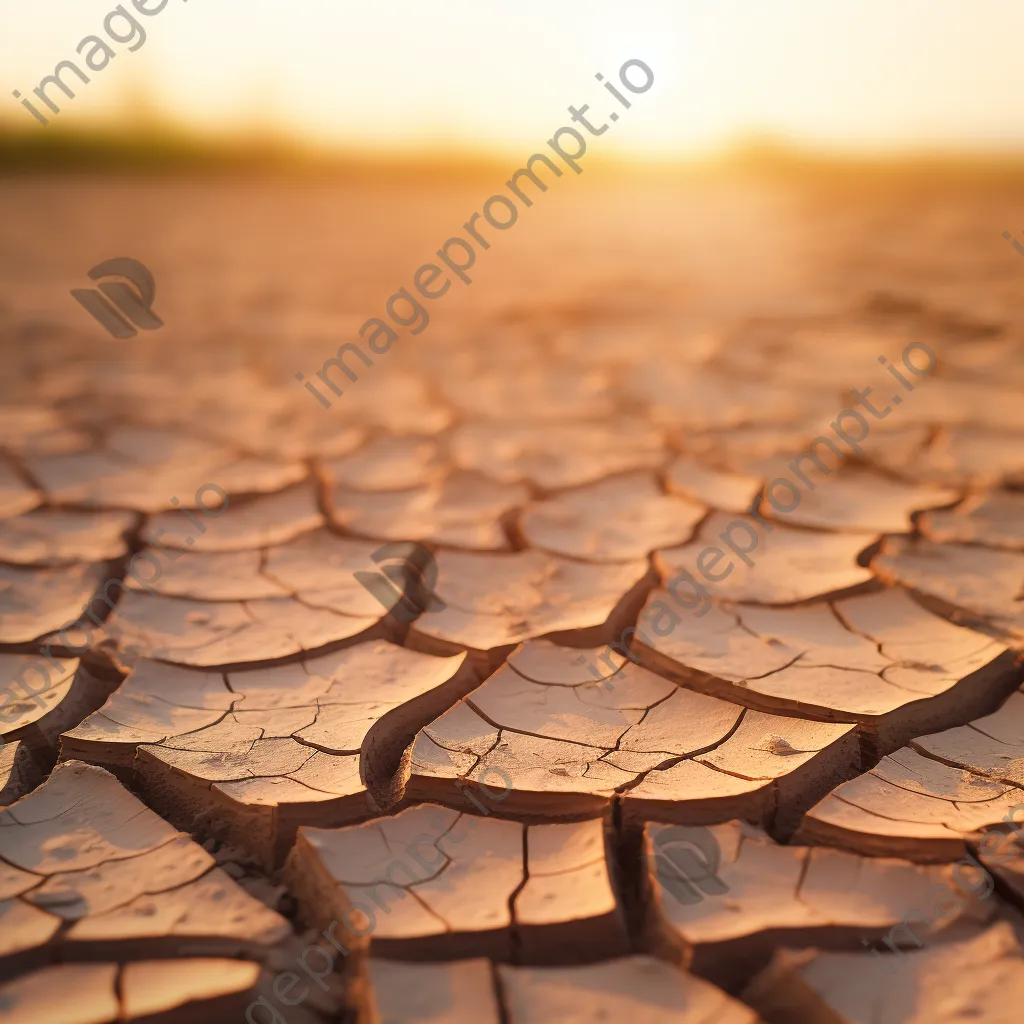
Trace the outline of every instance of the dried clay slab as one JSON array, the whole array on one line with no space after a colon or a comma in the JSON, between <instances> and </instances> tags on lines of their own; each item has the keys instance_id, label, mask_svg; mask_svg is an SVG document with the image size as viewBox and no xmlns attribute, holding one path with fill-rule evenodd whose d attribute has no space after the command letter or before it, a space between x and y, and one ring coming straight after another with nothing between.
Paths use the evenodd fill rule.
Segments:
<instances>
[{"instance_id":1,"label":"dried clay slab","mask_svg":"<svg viewBox=\"0 0 1024 1024\"><path fill-rule=\"evenodd\" d=\"M85 564L40 568L0 564L0 644L21 644L41 638L50 633L70 627L79 620L94 594L109 574L103 564ZM80 640L72 629L74 643Z\"/></svg>"},{"instance_id":2,"label":"dried clay slab","mask_svg":"<svg viewBox=\"0 0 1024 1024\"><path fill-rule=\"evenodd\" d=\"M159 817L103 770L78 761L59 765L40 787L0 813L0 897L5 926L0 945L0 972L7 974L53 960L188 955L189 950L258 956L292 932L287 922L237 885L204 849Z\"/></svg>"},{"instance_id":3,"label":"dried clay slab","mask_svg":"<svg viewBox=\"0 0 1024 1024\"><path fill-rule=\"evenodd\" d=\"M445 465L437 441L421 437L395 437L383 436L372 440L355 452L322 464L321 472L329 486L329 493L337 489L362 491L366 492L396 490L425 485L439 480L444 475Z\"/></svg>"},{"instance_id":4,"label":"dried clay slab","mask_svg":"<svg viewBox=\"0 0 1024 1024\"><path fill-rule=\"evenodd\" d=\"M283 861L299 824L336 825L364 819L376 809L369 790L387 803L392 772L418 727L459 698L476 680L465 667L465 655L439 659L377 639L299 663L230 673L192 670L143 660L101 709L62 737L62 755L100 764L142 790L152 805L181 827L219 836L259 857L268 868Z\"/></svg>"},{"instance_id":5,"label":"dried clay slab","mask_svg":"<svg viewBox=\"0 0 1024 1024\"><path fill-rule=\"evenodd\" d=\"M437 556L438 577L432 590L445 606L442 610L429 607L410 628L410 642L433 653L450 653L469 647L481 664L499 663L506 649L524 640L554 634L577 644L611 640L615 623L640 602L641 587L649 576L646 560L604 565L590 565L531 550L504 554L480 554L442 550Z\"/></svg>"},{"instance_id":6,"label":"dried clay slab","mask_svg":"<svg viewBox=\"0 0 1024 1024\"><path fill-rule=\"evenodd\" d=\"M1024 408L1021 403L1019 390L1005 386L1005 379L969 380L942 377L930 380L928 386L915 393L914 400L914 415L930 423L961 426L969 424L996 431L1024 433Z\"/></svg>"},{"instance_id":7,"label":"dried clay slab","mask_svg":"<svg viewBox=\"0 0 1024 1024\"><path fill-rule=\"evenodd\" d=\"M689 457L681 456L674 461L665 472L666 487L669 492L683 496L711 508L724 512L743 513L749 511L764 481L759 475L737 473L710 468Z\"/></svg>"},{"instance_id":8,"label":"dried clay slab","mask_svg":"<svg viewBox=\"0 0 1024 1024\"><path fill-rule=\"evenodd\" d=\"M914 932L926 942L939 932L954 934L980 930L996 913L996 900L981 900L969 890L978 876L954 874L954 866L924 866L893 858L867 858L843 850L778 844L755 827L734 821L716 827L649 824L644 830L646 929L648 941L695 972L731 990L765 965L779 944L861 951L864 937L880 940L890 933L898 944L908 945L914 941L899 928L909 907L932 909L939 900L933 889L943 892L945 916L917 915ZM950 893L961 894L949 912Z\"/></svg>"},{"instance_id":9,"label":"dried clay slab","mask_svg":"<svg viewBox=\"0 0 1024 1024\"><path fill-rule=\"evenodd\" d=\"M0 460L0 517L12 517L17 516L37 507L43 500L43 494L31 487L4 461Z\"/></svg>"},{"instance_id":10,"label":"dried clay slab","mask_svg":"<svg viewBox=\"0 0 1024 1024\"><path fill-rule=\"evenodd\" d=\"M912 736L952 725L990 710L1017 684L1022 674L1016 654L991 637L954 625L927 610L899 588L784 609L751 605L710 605L701 616L678 606L664 590L650 594L631 645L645 666L683 685L766 712L861 724L875 759L907 742Z\"/></svg>"},{"instance_id":11,"label":"dried clay slab","mask_svg":"<svg viewBox=\"0 0 1024 1024\"><path fill-rule=\"evenodd\" d=\"M385 633L391 628L381 621L388 612L354 576L357 571L379 571L371 557L376 545L335 536L327 530L315 530L265 552L253 550L200 554L184 553L171 565L164 565L154 552L161 573L128 580L129 587L105 627L122 651L174 663L204 667L238 665L292 656L368 632Z\"/></svg>"},{"instance_id":12,"label":"dried clay slab","mask_svg":"<svg viewBox=\"0 0 1024 1024\"><path fill-rule=\"evenodd\" d=\"M965 725L952 727L941 732L916 738L909 745L924 755L975 774L1024 787L1024 685L1008 697L997 710Z\"/></svg>"},{"instance_id":13,"label":"dried clay slab","mask_svg":"<svg viewBox=\"0 0 1024 1024\"><path fill-rule=\"evenodd\" d=\"M1024 552L992 550L984 547L956 544L940 544L900 537L886 537L879 553L872 558L871 567L883 580L899 583L983 623L993 630L1011 637L1018 647L1024 640Z\"/></svg>"},{"instance_id":14,"label":"dried clay slab","mask_svg":"<svg viewBox=\"0 0 1024 1024\"><path fill-rule=\"evenodd\" d=\"M832 534L792 528L716 512L702 524L695 539L685 545L655 551L654 563L662 582L684 607L698 611L715 599L770 604L787 604L819 598L864 584L871 579L871 572L857 564L858 555L878 539L875 534L857 533Z\"/></svg>"},{"instance_id":15,"label":"dried clay slab","mask_svg":"<svg viewBox=\"0 0 1024 1024\"><path fill-rule=\"evenodd\" d=\"M542 426L510 424L467 423L456 430L451 441L452 458L460 468L478 471L504 483L530 482L546 492L595 482L616 473L658 467L667 457L661 432L639 421L619 421L610 423L578 424L553 424Z\"/></svg>"},{"instance_id":16,"label":"dried clay slab","mask_svg":"<svg viewBox=\"0 0 1024 1024\"><path fill-rule=\"evenodd\" d=\"M861 758L856 727L840 723L824 723L745 710L737 729L714 749L650 771L634 786L626 789L620 797L625 821L649 819L680 824L703 824L737 818L770 827L778 834L789 834L799 822L802 812L859 769Z\"/></svg>"},{"instance_id":17,"label":"dried clay slab","mask_svg":"<svg viewBox=\"0 0 1024 1024\"><path fill-rule=\"evenodd\" d=\"M524 484L496 482L479 473L455 470L440 480L430 482L420 487L400 490L360 491L336 487L328 496L332 522L353 534L388 541L416 540L475 550L509 550L510 544L502 520L529 500L529 491Z\"/></svg>"},{"instance_id":18,"label":"dried clay slab","mask_svg":"<svg viewBox=\"0 0 1024 1024\"><path fill-rule=\"evenodd\" d=\"M866 470L847 470L835 476L827 476L812 470L810 461L804 460L796 479L782 478L792 486L767 486L775 504L766 499L761 506L766 517L792 525L835 531L868 533L903 532L910 530L912 513L951 504L960 496L957 491L903 483ZM810 487L800 477L810 481Z\"/></svg>"},{"instance_id":19,"label":"dried clay slab","mask_svg":"<svg viewBox=\"0 0 1024 1024\"><path fill-rule=\"evenodd\" d=\"M356 572L377 570L379 565L371 558L377 546L370 542L339 537L327 529L318 529L271 548L206 553L174 552L171 559L156 549L145 549L155 563L164 562L160 572L150 572L148 566L126 580L128 589L193 600L214 601L244 601L275 598L294 598L312 609L327 609L341 615L365 618L382 614L382 606L355 577Z\"/></svg>"},{"instance_id":20,"label":"dried clay slab","mask_svg":"<svg viewBox=\"0 0 1024 1024\"><path fill-rule=\"evenodd\" d=\"M759 1024L754 1011L705 981L651 957L633 956L599 964L565 967L497 967L507 1005L509 1024L531 1024L542 1021L551 1024L572 1021L582 1024L602 1024L606 1021L629 1021L636 1024Z\"/></svg>"},{"instance_id":21,"label":"dried clay slab","mask_svg":"<svg viewBox=\"0 0 1024 1024\"><path fill-rule=\"evenodd\" d=\"M618 792L628 814L684 822L720 821L735 816L761 822L808 805L861 764L856 732L853 725L814 722L748 710L730 702L679 687L649 671L617 657L610 666L600 661L602 678L595 662L600 651L565 648L547 641L533 641L517 648L502 668L438 719L421 730L413 744L405 799L430 799L469 809L473 793L484 798L506 777L503 813L527 819L600 813Z\"/></svg>"},{"instance_id":22,"label":"dried clay slab","mask_svg":"<svg viewBox=\"0 0 1024 1024\"><path fill-rule=\"evenodd\" d=\"M5 1024L221 1024L229 1020L244 1020L250 1005L255 1019L273 1020L264 1006L272 1006L272 977L255 963L232 959L193 958L189 959L142 961L121 966L115 963L67 963L44 967L0 986L0 1000ZM323 1019L301 1005L288 1010L287 1024L319 1024Z\"/></svg>"},{"instance_id":23,"label":"dried clay slab","mask_svg":"<svg viewBox=\"0 0 1024 1024\"><path fill-rule=\"evenodd\" d=\"M743 424L787 425L818 412L834 409L827 395L800 391L765 380L741 379L717 369L702 367L696 368L677 363L647 362L631 368L625 384L629 397L643 403L652 419L656 422L684 428L694 433L711 429L737 427Z\"/></svg>"},{"instance_id":24,"label":"dried clay slab","mask_svg":"<svg viewBox=\"0 0 1024 1024\"><path fill-rule=\"evenodd\" d=\"M663 494L652 472L636 472L618 476L530 504L520 516L519 528L529 546L572 558L595 562L616 562L642 558L655 548L685 543L707 511L704 506L685 498Z\"/></svg>"},{"instance_id":25,"label":"dried clay slab","mask_svg":"<svg viewBox=\"0 0 1024 1024\"><path fill-rule=\"evenodd\" d=\"M994 879L1001 894L1019 909L1024 910L1024 803L1014 812L1012 826L1016 830L1005 833L993 831L986 834L979 843L971 845L978 860Z\"/></svg>"},{"instance_id":26,"label":"dried clay slab","mask_svg":"<svg viewBox=\"0 0 1024 1024\"><path fill-rule=\"evenodd\" d=\"M911 744L882 759L871 771L841 785L807 813L798 833L804 838L874 855L895 855L921 861L954 859L963 856L966 841L979 842L979 833L990 827L1004 828L1024 818L1024 693L1014 692L999 710L974 722L913 740Z\"/></svg>"},{"instance_id":27,"label":"dried clay slab","mask_svg":"<svg viewBox=\"0 0 1024 1024\"><path fill-rule=\"evenodd\" d=\"M120 557L127 552L126 534L137 524L138 516L129 512L70 512L48 509L40 509L9 519L0 520L0 561L11 564L46 566L66 565L81 562L100 562Z\"/></svg>"},{"instance_id":28,"label":"dried clay slab","mask_svg":"<svg viewBox=\"0 0 1024 1024\"><path fill-rule=\"evenodd\" d=\"M104 625L129 665L142 656L195 667L232 666L257 663L302 654L353 637L367 639L383 631L374 629L380 618L345 616L327 609L312 609L291 597L240 602L212 602L187 600L129 592L118 606L115 616Z\"/></svg>"},{"instance_id":29,"label":"dried clay slab","mask_svg":"<svg viewBox=\"0 0 1024 1024\"><path fill-rule=\"evenodd\" d=\"M726 334L721 353L722 362L731 371L742 376L784 380L805 388L839 394L849 388L852 380L869 383L883 393L891 392L893 381L876 361L880 352L898 360L904 347L916 337L905 325L883 324L875 320L860 320L855 312L806 320L802 317L768 319L759 323L744 323ZM880 394L871 400L877 405L886 405ZM831 353L828 361L820 358L823 351Z\"/></svg>"},{"instance_id":30,"label":"dried clay slab","mask_svg":"<svg viewBox=\"0 0 1024 1024\"><path fill-rule=\"evenodd\" d=\"M33 789L41 780L43 773L26 742L16 740L8 742L5 740L0 748L0 808L10 805Z\"/></svg>"},{"instance_id":31,"label":"dried clay slab","mask_svg":"<svg viewBox=\"0 0 1024 1024\"><path fill-rule=\"evenodd\" d=\"M374 955L414 960L452 959L481 953L495 959L539 963L593 960L624 953L629 945L623 912L606 863L603 819L595 819L569 824L524 825L496 818L465 814L432 804L424 804L363 824L335 830L301 828L283 874L300 905L305 920L323 929L338 921L339 942L347 949L368 949Z\"/></svg>"},{"instance_id":32,"label":"dried clay slab","mask_svg":"<svg viewBox=\"0 0 1024 1024\"><path fill-rule=\"evenodd\" d=\"M742 996L770 1024L963 1024L968 1021L989 1024L1017 1024L1024 995L1024 956L1009 924L999 923L981 935L961 942L930 944L921 949L891 953L848 953L780 950L769 967L748 986Z\"/></svg>"},{"instance_id":33,"label":"dried clay slab","mask_svg":"<svg viewBox=\"0 0 1024 1024\"><path fill-rule=\"evenodd\" d=\"M874 462L903 476L916 480L955 487L970 487L998 485L1002 482L1015 484L1024 481L1024 433L994 431L974 426L942 428L936 436L918 447L905 450L881 444L871 454Z\"/></svg>"},{"instance_id":34,"label":"dried clay slab","mask_svg":"<svg viewBox=\"0 0 1024 1024\"><path fill-rule=\"evenodd\" d=\"M268 416L258 408L248 410L251 414L247 422L240 417L237 410L223 406L223 433L227 439L238 438L233 443L260 454L283 461L338 457L353 451L366 441L368 432L365 426L351 423L339 424L338 419L323 413L321 406L301 402L288 408L286 427Z\"/></svg>"},{"instance_id":35,"label":"dried clay slab","mask_svg":"<svg viewBox=\"0 0 1024 1024\"><path fill-rule=\"evenodd\" d=\"M1019 487L1024 483L1024 432L1011 433L987 430L976 427L963 427L943 431L933 444L926 456L918 461L919 471L954 485L976 486L983 484Z\"/></svg>"},{"instance_id":36,"label":"dried clay slab","mask_svg":"<svg viewBox=\"0 0 1024 1024\"><path fill-rule=\"evenodd\" d=\"M334 404L329 415L303 397L300 402L304 409L310 409L317 420L331 424L331 433L338 433L340 421L347 431L353 423L362 429L376 428L393 435L435 435L443 431L452 423L452 411L430 395L428 383L424 376L392 367L390 373L365 376L359 380L357 387L344 386L344 401L338 403L328 394ZM333 348L336 343L337 332L333 330L325 340L324 348ZM326 446L321 445L317 452L322 453Z\"/></svg>"},{"instance_id":37,"label":"dried clay slab","mask_svg":"<svg viewBox=\"0 0 1024 1024\"><path fill-rule=\"evenodd\" d=\"M282 544L324 525L324 517L318 506L315 481L309 480L278 493L243 499L231 499L224 516L218 515L212 523L200 514L193 516L197 524L180 511L162 512L149 518L142 531L142 541L157 548L199 552L224 552L269 547ZM159 557L169 566L177 560L177 555L158 551Z\"/></svg>"},{"instance_id":38,"label":"dried clay slab","mask_svg":"<svg viewBox=\"0 0 1024 1024\"><path fill-rule=\"evenodd\" d=\"M263 493L277 491L306 477L307 469L299 462L278 462L239 454L227 446L215 444L170 431L133 427L114 427L102 448L92 451L26 458L25 464L53 503L154 512L172 509L175 496L184 507L196 507L195 491L211 483L231 494ZM215 504L207 495L207 504Z\"/></svg>"},{"instance_id":39,"label":"dried clay slab","mask_svg":"<svg viewBox=\"0 0 1024 1024\"><path fill-rule=\"evenodd\" d=\"M920 523L921 532L930 540L940 543L971 544L1024 552L1024 494L1018 492L994 491L973 494L952 510L929 512L921 516ZM1024 448L1024 438L1020 442Z\"/></svg>"},{"instance_id":40,"label":"dried clay slab","mask_svg":"<svg viewBox=\"0 0 1024 1024\"><path fill-rule=\"evenodd\" d=\"M110 694L114 683L99 678L79 663L78 659L47 659L34 655L0 653L0 740L5 743L20 741L41 763L55 756L61 732L77 725L88 715L97 709Z\"/></svg>"},{"instance_id":41,"label":"dried clay slab","mask_svg":"<svg viewBox=\"0 0 1024 1024\"><path fill-rule=\"evenodd\" d=\"M347 993L350 1003L355 1004L357 1024L503 1024L492 962L483 958L467 959L436 963L412 963L374 957L359 962L357 975L350 980Z\"/></svg>"},{"instance_id":42,"label":"dried clay slab","mask_svg":"<svg viewBox=\"0 0 1024 1024\"><path fill-rule=\"evenodd\" d=\"M789 464L797 453L808 450L812 442L818 439L820 423L805 414L799 422L786 426L763 424L697 432L681 430L670 433L671 441L690 458L699 459L701 464L732 475L749 475L758 481L758 489L767 480L779 475L792 475L792 468ZM814 448L828 468L834 469L842 463L842 458L834 452L829 454L818 444ZM743 512L749 508L754 494L742 508L727 510ZM914 435L923 440L927 433L922 429Z\"/></svg>"},{"instance_id":43,"label":"dried clay slab","mask_svg":"<svg viewBox=\"0 0 1024 1024\"><path fill-rule=\"evenodd\" d=\"M630 956L594 964L532 967L490 964L485 958L434 964L421 964L371 958L353 989L360 1024L510 1024L603 1024L609 1021L627 1020L634 1024L757 1024L757 1014L710 984L671 965L647 956Z\"/></svg>"}]
</instances>

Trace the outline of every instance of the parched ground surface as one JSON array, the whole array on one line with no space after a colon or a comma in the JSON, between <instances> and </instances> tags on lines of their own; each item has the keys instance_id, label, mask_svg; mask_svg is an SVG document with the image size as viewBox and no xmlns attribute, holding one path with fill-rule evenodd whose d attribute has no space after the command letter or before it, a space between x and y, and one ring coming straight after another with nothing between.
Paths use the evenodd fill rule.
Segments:
<instances>
[{"instance_id":1,"label":"parched ground surface","mask_svg":"<svg viewBox=\"0 0 1024 1024\"><path fill-rule=\"evenodd\" d=\"M425 305L431 322L337 383L329 410L301 386L404 286L501 181L59 177L0 181L0 851L0 1020L57 1024L240 1022L255 1024L558 1024L628 1020L637 1024L946 1024L1018 1020L1024 984L1024 572L1024 263L1001 234L1024 223L1024 193L996 179L909 174L768 177L726 172L673 180L559 179L506 233L493 232L464 283ZM162 330L112 340L69 296L96 262L127 254L154 271ZM378 548L410 540L433 553L433 598L417 616L389 614L356 574L379 573Z\"/></svg>"}]
</instances>

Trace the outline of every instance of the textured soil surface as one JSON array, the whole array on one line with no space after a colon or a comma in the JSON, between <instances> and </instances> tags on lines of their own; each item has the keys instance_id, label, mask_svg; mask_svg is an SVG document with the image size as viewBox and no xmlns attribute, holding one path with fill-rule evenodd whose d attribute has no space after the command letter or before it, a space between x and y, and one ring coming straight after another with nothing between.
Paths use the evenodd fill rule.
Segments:
<instances>
[{"instance_id":1,"label":"textured soil surface","mask_svg":"<svg viewBox=\"0 0 1024 1024\"><path fill-rule=\"evenodd\" d=\"M0 823L0 1020L28 1024L328 1024L663 1024L950 1024L1018 1021L1024 987L1024 699L1024 263L1001 233L1024 221L1024 194L998 181L928 176L761 179L735 174L632 182L564 178L476 255L475 267L413 317L407 293L390 307L412 324L382 353L358 335L501 182L56 177L0 180ZM152 270L162 328L115 340L70 297L95 264L121 255ZM413 550L429 554L427 572L399 605L381 604L382 568ZM350 341L352 379L321 366Z\"/></svg>"}]
</instances>

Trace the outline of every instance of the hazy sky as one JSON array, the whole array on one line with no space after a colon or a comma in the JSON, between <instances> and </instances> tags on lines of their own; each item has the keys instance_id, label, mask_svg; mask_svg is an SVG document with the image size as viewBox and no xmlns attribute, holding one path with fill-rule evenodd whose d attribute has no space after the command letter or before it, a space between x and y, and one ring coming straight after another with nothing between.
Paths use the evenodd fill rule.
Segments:
<instances>
[{"instance_id":1,"label":"hazy sky","mask_svg":"<svg viewBox=\"0 0 1024 1024\"><path fill-rule=\"evenodd\" d=\"M521 153L524 146L537 147L567 118L566 106L591 103L599 124L617 104L593 77L598 71L614 82L625 59L640 58L654 70L655 83L595 146L619 155L684 154L715 148L744 134L759 133L839 149L1024 148L1024 0L627 0L433 0L170 0L159 14L141 20L148 38L134 53L113 42L116 57L85 86L75 81L76 99L59 98L62 111L52 122L83 124L134 106L214 128L271 125L311 138L373 148L447 143ZM17 88L27 97L59 60L74 59L81 38L100 33L114 0L0 0L0 68L8 106L0 112L44 131L10 93Z\"/></svg>"}]
</instances>

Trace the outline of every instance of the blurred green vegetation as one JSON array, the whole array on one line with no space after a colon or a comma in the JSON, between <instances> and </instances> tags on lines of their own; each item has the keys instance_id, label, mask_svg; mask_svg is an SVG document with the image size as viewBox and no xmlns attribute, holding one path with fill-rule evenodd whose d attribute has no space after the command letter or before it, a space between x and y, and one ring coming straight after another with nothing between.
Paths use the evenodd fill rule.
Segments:
<instances>
[{"instance_id":1,"label":"blurred green vegetation","mask_svg":"<svg viewBox=\"0 0 1024 1024\"><path fill-rule=\"evenodd\" d=\"M297 146L275 138L254 136L247 138L220 139L203 136L164 125L149 127L135 123L114 127L69 128L56 124L44 127L14 125L9 122L0 122L0 173L16 173L77 170L100 171L156 172L189 168L206 169L296 165L310 161L308 156Z\"/></svg>"},{"instance_id":2,"label":"blurred green vegetation","mask_svg":"<svg viewBox=\"0 0 1024 1024\"><path fill-rule=\"evenodd\" d=\"M712 162L717 165L787 176L814 175L829 178L907 178L968 179L987 178L1019 180L1024 168L1024 153L1011 151L925 150L904 153L848 154L826 149L815 149L768 136L748 136Z\"/></svg>"},{"instance_id":3,"label":"blurred green vegetation","mask_svg":"<svg viewBox=\"0 0 1024 1024\"><path fill-rule=\"evenodd\" d=\"M251 172L328 173L333 177L476 177L483 173L506 173L509 160L491 156L443 152L375 153L317 146L265 131L216 136L194 132L158 122L152 125L133 120L121 125L69 129L58 124L37 127L0 120L0 175L15 175L78 172L118 172L132 174L196 172Z\"/></svg>"},{"instance_id":4,"label":"blurred green vegetation","mask_svg":"<svg viewBox=\"0 0 1024 1024\"><path fill-rule=\"evenodd\" d=\"M231 171L252 172L328 173L331 177L457 179L507 173L517 158L483 154L441 145L430 151L373 152L312 144L267 130L215 135L199 133L161 120L135 116L117 124L70 128L57 123L45 127L0 118L0 175L82 172L142 174ZM587 156L587 167L596 173L669 175L735 172L773 176L864 180L902 178L1007 179L1019 182L1024 168L1024 154L933 152L855 156L809 149L770 137L749 137L716 156L689 160L625 162L597 154ZM530 154L524 149L520 162Z\"/></svg>"}]
</instances>

